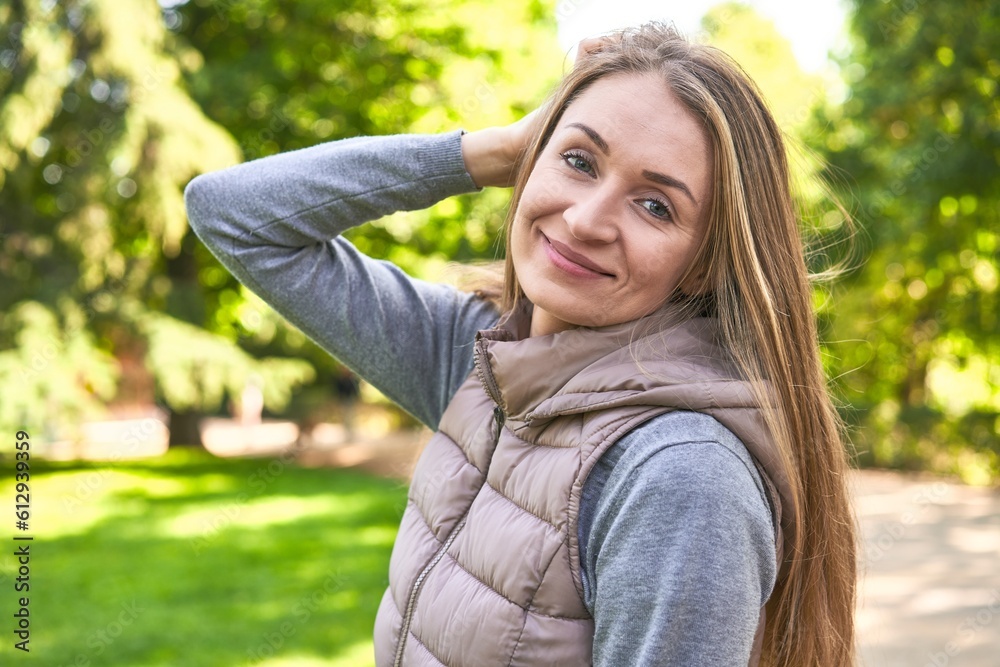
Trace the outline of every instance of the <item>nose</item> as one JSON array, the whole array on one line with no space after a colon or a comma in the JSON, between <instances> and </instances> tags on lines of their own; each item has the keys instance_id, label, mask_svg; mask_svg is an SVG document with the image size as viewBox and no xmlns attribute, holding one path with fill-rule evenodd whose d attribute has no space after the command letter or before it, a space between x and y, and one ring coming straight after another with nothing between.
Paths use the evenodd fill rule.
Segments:
<instances>
[{"instance_id":1,"label":"nose","mask_svg":"<svg viewBox=\"0 0 1000 667\"><path fill-rule=\"evenodd\" d=\"M619 233L618 220L621 212L616 209L620 197L610 183L601 183L570 193L568 205L564 210L563 217L568 229L575 239L586 242L609 243L617 239Z\"/></svg>"}]
</instances>

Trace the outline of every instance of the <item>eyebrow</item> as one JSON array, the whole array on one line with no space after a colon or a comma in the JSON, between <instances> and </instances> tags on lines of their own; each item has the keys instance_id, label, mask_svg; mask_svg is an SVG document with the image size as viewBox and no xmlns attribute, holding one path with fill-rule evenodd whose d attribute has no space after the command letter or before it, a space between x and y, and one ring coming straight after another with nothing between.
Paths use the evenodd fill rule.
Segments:
<instances>
[{"instance_id":1,"label":"eyebrow","mask_svg":"<svg viewBox=\"0 0 1000 667\"><path fill-rule=\"evenodd\" d=\"M607 155L610 151L608 144L597 132L585 124L579 123L569 123L566 127L576 128L584 132L603 153Z\"/></svg>"},{"instance_id":2,"label":"eyebrow","mask_svg":"<svg viewBox=\"0 0 1000 667\"><path fill-rule=\"evenodd\" d=\"M697 201L686 184L682 181L674 177L647 170L643 170L642 174L645 179L682 191L695 205L699 205ZM585 133L598 148L606 155L610 155L610 148L606 141L592 128L582 123L570 123L565 127L578 129Z\"/></svg>"},{"instance_id":3,"label":"eyebrow","mask_svg":"<svg viewBox=\"0 0 1000 667\"><path fill-rule=\"evenodd\" d=\"M670 176L655 172L644 170L641 174L648 180L659 183L668 187L672 187L684 192L691 201L697 206L698 203L684 182Z\"/></svg>"}]
</instances>

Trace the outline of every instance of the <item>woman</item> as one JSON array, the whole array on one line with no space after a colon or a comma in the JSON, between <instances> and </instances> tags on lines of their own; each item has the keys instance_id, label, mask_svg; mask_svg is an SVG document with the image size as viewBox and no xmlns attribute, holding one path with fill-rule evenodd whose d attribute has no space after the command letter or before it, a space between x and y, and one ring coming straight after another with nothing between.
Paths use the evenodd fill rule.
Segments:
<instances>
[{"instance_id":1,"label":"woman","mask_svg":"<svg viewBox=\"0 0 1000 667\"><path fill-rule=\"evenodd\" d=\"M191 222L200 237L237 277L338 358L436 431L417 463L374 632L378 665L853 665L854 535L844 482L845 456L818 359L815 327L781 135L754 86L737 66L713 48L688 44L670 28L652 24L592 41L541 112L511 126L467 133L349 139L267 158L194 179L185 193ZM501 308L480 296L408 278L392 265L365 258L339 233L394 211L420 209L453 194L514 184Z\"/></svg>"}]
</instances>

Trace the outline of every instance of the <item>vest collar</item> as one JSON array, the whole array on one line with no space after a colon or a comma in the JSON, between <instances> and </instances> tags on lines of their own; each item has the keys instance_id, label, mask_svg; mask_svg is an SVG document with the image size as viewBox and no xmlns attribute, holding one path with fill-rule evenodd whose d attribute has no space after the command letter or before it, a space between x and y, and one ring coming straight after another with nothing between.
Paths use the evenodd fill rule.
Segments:
<instances>
[{"instance_id":1,"label":"vest collar","mask_svg":"<svg viewBox=\"0 0 1000 667\"><path fill-rule=\"evenodd\" d=\"M743 380L728 354L718 343L717 320L707 317L686 317L669 306L655 315L635 322L599 328L576 328L548 336L526 337L530 329L530 305L502 319L496 328L477 333L474 359L481 383L515 430L534 429L559 416L630 406L655 407L702 412L714 417L742 441L764 473L764 482L773 505L779 564L794 532L793 495L785 469L786 462L774 447L761 407L749 383Z\"/></svg>"},{"instance_id":2,"label":"vest collar","mask_svg":"<svg viewBox=\"0 0 1000 667\"><path fill-rule=\"evenodd\" d=\"M596 328L581 327L546 336L526 337L530 326L531 307L529 303L503 319L496 328L477 333L474 359L483 386L509 419L527 424L567 414L626 405L651 405L703 411L724 408L751 408L755 405L747 384L734 379L739 376L722 348L716 344L715 321L707 317L683 318L672 306L639 321Z\"/></svg>"}]
</instances>

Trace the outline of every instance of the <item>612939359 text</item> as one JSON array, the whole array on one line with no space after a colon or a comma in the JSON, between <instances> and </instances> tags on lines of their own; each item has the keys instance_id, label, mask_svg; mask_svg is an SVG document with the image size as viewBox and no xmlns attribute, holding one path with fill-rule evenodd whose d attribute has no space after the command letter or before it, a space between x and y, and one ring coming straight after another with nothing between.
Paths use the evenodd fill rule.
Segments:
<instances>
[{"instance_id":1,"label":"612939359 text","mask_svg":"<svg viewBox=\"0 0 1000 667\"><path fill-rule=\"evenodd\" d=\"M15 527L19 533L13 536L14 545L13 552L16 572L12 587L16 597L16 610L13 615L15 625L13 631L15 637L14 648L29 653L30 633L30 566L32 537L28 532L30 528L31 512L30 467L30 435L22 429L15 434Z\"/></svg>"}]
</instances>

